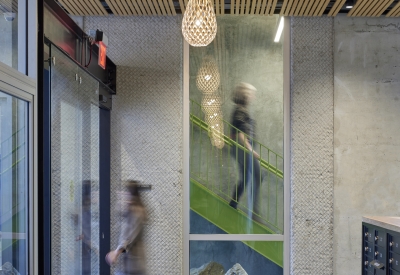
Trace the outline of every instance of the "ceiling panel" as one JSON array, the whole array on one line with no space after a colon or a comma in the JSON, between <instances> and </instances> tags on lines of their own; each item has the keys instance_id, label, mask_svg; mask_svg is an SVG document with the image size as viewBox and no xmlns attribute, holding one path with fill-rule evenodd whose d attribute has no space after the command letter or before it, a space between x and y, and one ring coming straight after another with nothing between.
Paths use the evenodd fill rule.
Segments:
<instances>
[{"instance_id":1,"label":"ceiling panel","mask_svg":"<svg viewBox=\"0 0 400 275\"><path fill-rule=\"evenodd\" d=\"M108 13L100 1L96 0L87 0L83 1L75 0L59 0L58 2L72 15L83 15L87 16L102 15L108 15Z\"/></svg>"},{"instance_id":2,"label":"ceiling panel","mask_svg":"<svg viewBox=\"0 0 400 275\"><path fill-rule=\"evenodd\" d=\"M282 16L335 16L340 13L344 13L352 17L378 17L384 15L391 17L395 17L400 16L400 0L355 0L354 8L346 8L346 0L210 0L214 6L216 15L218 16L226 14L239 15L269 15L278 14ZM119 16L144 15L172 16L184 13L189 0L58 0L58 2L69 14L86 16L115 14ZM12 0L0 0L0 6L3 2L4 7L9 6Z\"/></svg>"},{"instance_id":3,"label":"ceiling panel","mask_svg":"<svg viewBox=\"0 0 400 275\"><path fill-rule=\"evenodd\" d=\"M350 11L347 16L358 17L378 17L382 15L386 10L394 1L395 0L358 0L355 5Z\"/></svg>"}]
</instances>

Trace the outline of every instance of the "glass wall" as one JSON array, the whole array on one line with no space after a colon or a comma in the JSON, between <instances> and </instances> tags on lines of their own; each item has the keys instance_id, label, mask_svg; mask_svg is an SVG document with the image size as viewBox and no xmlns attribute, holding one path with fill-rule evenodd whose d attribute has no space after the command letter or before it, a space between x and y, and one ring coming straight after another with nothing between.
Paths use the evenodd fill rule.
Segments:
<instances>
[{"instance_id":1,"label":"glass wall","mask_svg":"<svg viewBox=\"0 0 400 275\"><path fill-rule=\"evenodd\" d=\"M269 274L283 274L283 242L262 242L263 236L283 234L284 220L283 151L283 44L274 42L279 20L279 16L239 16L225 15L217 18L218 31L215 40L206 47L190 47L189 53L190 79L189 87L190 99L190 234L260 234L260 241L248 242L235 237L238 241L228 245L223 242L190 241L190 268L198 268L202 265L217 259L224 267L224 273L235 264L248 267L247 274L259 274L263 272L249 272L256 269L252 258L236 256L228 247L237 247L243 244L251 255L261 255L257 262L267 269ZM221 251L215 259L204 257L208 249Z\"/></svg>"},{"instance_id":2,"label":"glass wall","mask_svg":"<svg viewBox=\"0 0 400 275\"><path fill-rule=\"evenodd\" d=\"M99 274L99 242L100 238L99 227L99 118L98 95L99 83L80 68L72 61L52 45L51 50L51 56L55 58L55 62L50 66L51 76L51 161L52 211L52 234L51 238L52 250L52 274Z\"/></svg>"},{"instance_id":3,"label":"glass wall","mask_svg":"<svg viewBox=\"0 0 400 275\"><path fill-rule=\"evenodd\" d=\"M0 62L4 63L9 66L24 73L25 71L24 57L27 46L25 42L26 41L25 37L26 35L25 28L26 16L25 12L26 1L10 0L0 0ZM23 63L18 65L19 61Z\"/></svg>"},{"instance_id":4,"label":"glass wall","mask_svg":"<svg viewBox=\"0 0 400 275\"><path fill-rule=\"evenodd\" d=\"M28 233L27 229L28 201L28 113L28 103L25 101L0 91L0 273L9 274L28 274Z\"/></svg>"},{"instance_id":5,"label":"glass wall","mask_svg":"<svg viewBox=\"0 0 400 275\"><path fill-rule=\"evenodd\" d=\"M207 270L209 274L247 274L251 275L264 274L283 274L281 265L278 254L283 254L282 242L244 241L246 242L236 241L190 241L190 260L191 274L202 274L201 271ZM198 269L198 273L194 272ZM271 256L275 254L275 257Z\"/></svg>"}]
</instances>

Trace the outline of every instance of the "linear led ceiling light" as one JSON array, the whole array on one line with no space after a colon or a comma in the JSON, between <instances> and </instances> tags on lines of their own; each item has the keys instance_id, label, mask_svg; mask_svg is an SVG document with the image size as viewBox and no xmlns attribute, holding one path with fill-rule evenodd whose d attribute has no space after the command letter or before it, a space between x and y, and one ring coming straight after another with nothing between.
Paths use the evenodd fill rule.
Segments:
<instances>
[{"instance_id":1,"label":"linear led ceiling light","mask_svg":"<svg viewBox=\"0 0 400 275\"><path fill-rule=\"evenodd\" d=\"M284 27L284 17L281 17L278 28L274 41L274 42L278 43L280 40L281 35Z\"/></svg>"},{"instance_id":2,"label":"linear led ceiling light","mask_svg":"<svg viewBox=\"0 0 400 275\"><path fill-rule=\"evenodd\" d=\"M345 4L346 9L352 9L354 5L354 1L353 0L349 0L347 1L346 2L346 6Z\"/></svg>"},{"instance_id":3,"label":"linear led ceiling light","mask_svg":"<svg viewBox=\"0 0 400 275\"><path fill-rule=\"evenodd\" d=\"M183 17L182 24L182 32L185 39L190 45L198 47L202 46L206 46L212 42L216 35L217 29L217 25L216 18L213 6L210 0L189 0L188 4Z\"/></svg>"}]
</instances>

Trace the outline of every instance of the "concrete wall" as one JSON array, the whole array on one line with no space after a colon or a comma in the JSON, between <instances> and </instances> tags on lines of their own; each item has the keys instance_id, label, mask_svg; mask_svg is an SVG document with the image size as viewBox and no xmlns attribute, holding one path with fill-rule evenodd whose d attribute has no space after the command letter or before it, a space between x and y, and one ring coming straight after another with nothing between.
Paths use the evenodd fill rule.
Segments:
<instances>
[{"instance_id":1,"label":"concrete wall","mask_svg":"<svg viewBox=\"0 0 400 275\"><path fill-rule=\"evenodd\" d=\"M399 52L400 38L399 23L398 19L374 18L358 18L354 19L339 15L335 20L334 62L335 66L334 129L334 157L335 161L334 170L334 253L335 257L334 266L334 274L340 275L355 274L361 274L360 260L361 256L361 221L363 215L381 215L400 216L400 203L398 198L400 191L399 181L400 177L400 143L399 139L400 131L400 69L400 57Z\"/></svg>"},{"instance_id":2,"label":"concrete wall","mask_svg":"<svg viewBox=\"0 0 400 275\"><path fill-rule=\"evenodd\" d=\"M118 215L118 193L122 188L123 181L130 179L137 179L153 186L152 190L143 192L143 197L148 213L149 219L145 228L145 238L148 274L182 274L183 248L182 194L182 100L183 96L182 79L182 38L180 26L181 17L84 17L84 29L102 29L109 38L108 55L117 65L117 94L113 98L113 109L111 113L111 248L116 249L118 240L120 227L120 215Z\"/></svg>"}]
</instances>

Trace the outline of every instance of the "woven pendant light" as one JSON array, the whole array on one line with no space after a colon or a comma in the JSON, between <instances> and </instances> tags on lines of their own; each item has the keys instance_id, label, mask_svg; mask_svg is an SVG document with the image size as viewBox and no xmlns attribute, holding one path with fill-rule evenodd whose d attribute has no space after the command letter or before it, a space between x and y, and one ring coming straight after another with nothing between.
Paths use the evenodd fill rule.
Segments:
<instances>
[{"instance_id":1,"label":"woven pendant light","mask_svg":"<svg viewBox=\"0 0 400 275\"><path fill-rule=\"evenodd\" d=\"M185 39L190 45L198 47L206 46L212 42L216 35L217 29L217 25L215 13L214 8L211 4L210 0L189 0L188 4L185 11L182 22L182 32Z\"/></svg>"},{"instance_id":2,"label":"woven pendant light","mask_svg":"<svg viewBox=\"0 0 400 275\"><path fill-rule=\"evenodd\" d=\"M220 76L217 64L214 58L210 56L205 56L203 59L202 64L198 72L196 79L197 88L202 91L206 94L215 92L218 88L220 84Z\"/></svg>"},{"instance_id":3,"label":"woven pendant light","mask_svg":"<svg viewBox=\"0 0 400 275\"><path fill-rule=\"evenodd\" d=\"M205 121L208 125L208 135L210 138L212 145L220 149L224 147L224 141L223 136L224 132L223 121L223 116L220 107L216 106L209 105L202 109L205 115Z\"/></svg>"},{"instance_id":4,"label":"woven pendant light","mask_svg":"<svg viewBox=\"0 0 400 275\"><path fill-rule=\"evenodd\" d=\"M220 149L224 147L224 141L223 137L224 131L223 123L222 119L217 119L209 124L209 135L212 145Z\"/></svg>"},{"instance_id":5,"label":"woven pendant light","mask_svg":"<svg viewBox=\"0 0 400 275\"><path fill-rule=\"evenodd\" d=\"M218 121L222 121L223 118L222 113L220 110L213 110L207 111L207 110L203 113L205 113L205 122L210 125Z\"/></svg>"},{"instance_id":6,"label":"woven pendant light","mask_svg":"<svg viewBox=\"0 0 400 275\"><path fill-rule=\"evenodd\" d=\"M202 99L201 106L202 110L205 115L206 115L221 111L220 110L221 104L221 100L219 96L214 95L205 94Z\"/></svg>"}]
</instances>

